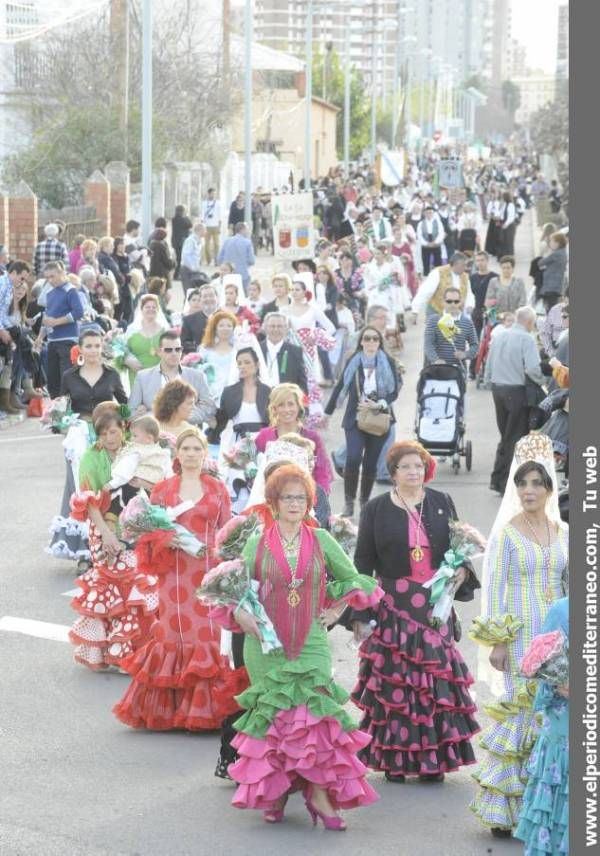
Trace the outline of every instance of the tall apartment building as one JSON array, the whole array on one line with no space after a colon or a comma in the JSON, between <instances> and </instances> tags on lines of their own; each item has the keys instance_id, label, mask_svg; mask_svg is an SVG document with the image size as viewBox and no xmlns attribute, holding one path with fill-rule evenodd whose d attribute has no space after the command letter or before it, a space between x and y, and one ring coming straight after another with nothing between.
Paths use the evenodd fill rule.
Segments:
<instances>
[{"instance_id":1,"label":"tall apartment building","mask_svg":"<svg viewBox=\"0 0 600 856\"><path fill-rule=\"evenodd\" d=\"M393 83L397 44L400 63L409 58L412 74L418 79L437 72L438 67L444 64L452 70L457 84L474 74L485 72L491 61L489 14L490 0L367 0L359 5L351 0L313 0L313 40L324 51L329 42L343 58L348 30L350 35L350 62L361 70L369 86L375 66L376 83L379 93L390 92ZM305 49L308 0L255 0L254 29L256 40L276 48L303 56Z\"/></svg>"},{"instance_id":2,"label":"tall apartment building","mask_svg":"<svg viewBox=\"0 0 600 856\"><path fill-rule=\"evenodd\" d=\"M512 42L511 37L511 0L492 0L491 8L492 30L491 79L492 86L498 88L508 77L510 67Z\"/></svg>"},{"instance_id":3,"label":"tall apartment building","mask_svg":"<svg viewBox=\"0 0 600 856\"><path fill-rule=\"evenodd\" d=\"M566 80L569 75L569 5L566 3L558 7L558 30L557 47L556 70L556 75L559 80Z\"/></svg>"}]
</instances>

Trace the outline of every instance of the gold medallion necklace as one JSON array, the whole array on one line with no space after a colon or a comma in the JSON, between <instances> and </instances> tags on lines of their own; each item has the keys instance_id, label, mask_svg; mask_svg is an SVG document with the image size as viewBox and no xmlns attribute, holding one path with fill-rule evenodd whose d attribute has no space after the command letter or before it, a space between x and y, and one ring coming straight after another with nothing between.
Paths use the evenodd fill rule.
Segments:
<instances>
[{"instance_id":1,"label":"gold medallion necklace","mask_svg":"<svg viewBox=\"0 0 600 856\"><path fill-rule=\"evenodd\" d=\"M420 512L418 518L412 513L406 501L399 492L397 488L394 488L394 493L404 507L410 519L417 521L416 545L409 551L411 556L415 562L419 562L423 560L424 556L424 552L420 544L422 524L422 519L425 501L425 497L422 498Z\"/></svg>"},{"instance_id":2,"label":"gold medallion necklace","mask_svg":"<svg viewBox=\"0 0 600 856\"><path fill-rule=\"evenodd\" d=\"M300 530L290 539L285 538L278 526L278 530L284 553L287 559L291 574L291 580L287 586L288 590L287 601L290 607L295 608L301 603L301 597L297 589L305 582L296 578L297 570L297 560L300 535ZM293 565L291 560L296 556L296 561Z\"/></svg>"}]
</instances>

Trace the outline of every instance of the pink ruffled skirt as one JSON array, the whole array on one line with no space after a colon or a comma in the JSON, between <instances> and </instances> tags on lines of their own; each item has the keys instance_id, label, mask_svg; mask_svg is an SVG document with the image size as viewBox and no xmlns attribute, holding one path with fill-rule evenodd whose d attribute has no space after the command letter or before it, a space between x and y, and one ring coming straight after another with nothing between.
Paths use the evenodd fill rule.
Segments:
<instances>
[{"instance_id":1,"label":"pink ruffled skirt","mask_svg":"<svg viewBox=\"0 0 600 856\"><path fill-rule=\"evenodd\" d=\"M238 752L239 760L229 767L229 774L239 784L231 804L239 808L269 809L286 793L315 785L325 789L334 809L347 809L370 804L378 799L377 793L365 779L366 767L356 756L370 741L370 736L359 730L345 731L334 717L316 718L304 704L287 710L281 710L275 717L264 738L255 738L240 732L234 739L232 744Z\"/></svg>"}]
</instances>

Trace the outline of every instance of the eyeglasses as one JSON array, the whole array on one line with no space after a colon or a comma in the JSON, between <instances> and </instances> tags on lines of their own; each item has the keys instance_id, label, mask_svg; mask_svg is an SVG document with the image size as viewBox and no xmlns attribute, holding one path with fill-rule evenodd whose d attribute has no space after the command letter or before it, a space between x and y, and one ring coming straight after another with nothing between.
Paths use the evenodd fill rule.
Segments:
<instances>
[{"instance_id":1,"label":"eyeglasses","mask_svg":"<svg viewBox=\"0 0 600 856\"><path fill-rule=\"evenodd\" d=\"M567 319L569 318L569 314L567 313L562 313L561 315L562 319Z\"/></svg>"},{"instance_id":2,"label":"eyeglasses","mask_svg":"<svg viewBox=\"0 0 600 856\"><path fill-rule=\"evenodd\" d=\"M460 299L456 300L451 300L447 299L444 301L448 304L460 304Z\"/></svg>"},{"instance_id":3,"label":"eyeglasses","mask_svg":"<svg viewBox=\"0 0 600 856\"><path fill-rule=\"evenodd\" d=\"M307 499L306 495L290 495L286 494L280 496L280 501L284 503L289 505L294 504L307 504Z\"/></svg>"},{"instance_id":4,"label":"eyeglasses","mask_svg":"<svg viewBox=\"0 0 600 856\"><path fill-rule=\"evenodd\" d=\"M177 353L181 353L182 352L182 348L181 346L179 347L163 347L162 350L166 353L173 353L173 352Z\"/></svg>"},{"instance_id":5,"label":"eyeglasses","mask_svg":"<svg viewBox=\"0 0 600 856\"><path fill-rule=\"evenodd\" d=\"M372 342L376 342L379 343L379 337L376 336L366 335L361 339L362 343Z\"/></svg>"}]
</instances>

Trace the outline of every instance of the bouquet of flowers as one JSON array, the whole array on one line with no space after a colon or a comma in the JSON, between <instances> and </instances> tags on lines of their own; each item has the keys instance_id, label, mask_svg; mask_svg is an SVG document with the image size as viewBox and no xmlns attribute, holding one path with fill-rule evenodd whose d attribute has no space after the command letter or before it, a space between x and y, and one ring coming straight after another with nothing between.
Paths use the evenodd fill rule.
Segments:
<instances>
[{"instance_id":1,"label":"bouquet of flowers","mask_svg":"<svg viewBox=\"0 0 600 856\"><path fill-rule=\"evenodd\" d=\"M264 654L282 648L272 623L258 597L259 582L250 578L249 569L245 562L240 560L222 562L210 571L204 578L196 593L200 600L208 606L216 606L235 607L235 611L243 608L254 617L260 633L261 646Z\"/></svg>"},{"instance_id":2,"label":"bouquet of flowers","mask_svg":"<svg viewBox=\"0 0 600 856\"><path fill-rule=\"evenodd\" d=\"M207 362L203 353L198 351L189 353L183 356L181 361L181 365L198 369L202 371L209 386L213 384L215 379L215 371L214 366Z\"/></svg>"},{"instance_id":3,"label":"bouquet of flowers","mask_svg":"<svg viewBox=\"0 0 600 856\"><path fill-rule=\"evenodd\" d=\"M173 549L179 549L194 557L199 558L205 555L207 546L181 524L174 522L178 516L191 508L193 503L188 501L171 508L166 508L152 504L143 489L137 496L132 498L119 516L122 537L128 542L136 544L143 538L146 543L154 539L164 542L165 533L169 533L168 546Z\"/></svg>"},{"instance_id":4,"label":"bouquet of flowers","mask_svg":"<svg viewBox=\"0 0 600 856\"><path fill-rule=\"evenodd\" d=\"M209 475L220 480L221 476L219 469L218 461L213 458L207 457L204 460L202 467L202 473Z\"/></svg>"},{"instance_id":5,"label":"bouquet of flowers","mask_svg":"<svg viewBox=\"0 0 600 856\"><path fill-rule=\"evenodd\" d=\"M176 444L176 438L173 434L161 430L159 433L158 444L162 448L169 449L174 456Z\"/></svg>"},{"instance_id":6,"label":"bouquet of flowers","mask_svg":"<svg viewBox=\"0 0 600 856\"><path fill-rule=\"evenodd\" d=\"M444 312L439 319L437 323L437 326L443 336L448 342L453 343L455 337L460 330L454 318L449 313Z\"/></svg>"},{"instance_id":7,"label":"bouquet of flowers","mask_svg":"<svg viewBox=\"0 0 600 856\"><path fill-rule=\"evenodd\" d=\"M544 680L556 687L567 685L569 681L568 641L560 629L536 636L529 646L520 666L521 671L524 676L531 679L535 678Z\"/></svg>"},{"instance_id":8,"label":"bouquet of flowers","mask_svg":"<svg viewBox=\"0 0 600 856\"><path fill-rule=\"evenodd\" d=\"M233 468L242 470L247 481L251 481L255 478L257 471L257 449L253 439L250 437L243 437L227 452L223 452L223 458L228 465Z\"/></svg>"},{"instance_id":9,"label":"bouquet of flowers","mask_svg":"<svg viewBox=\"0 0 600 856\"><path fill-rule=\"evenodd\" d=\"M47 400L44 404L41 419L41 423L45 429L50 429L54 434L66 433L69 428L77 422L79 418L79 414L71 411L68 397L63 396L52 400Z\"/></svg>"},{"instance_id":10,"label":"bouquet of flowers","mask_svg":"<svg viewBox=\"0 0 600 856\"><path fill-rule=\"evenodd\" d=\"M335 515L329 519L330 527L330 533L338 543L346 554L352 556L356 547L357 535L357 526L348 518Z\"/></svg>"},{"instance_id":11,"label":"bouquet of flowers","mask_svg":"<svg viewBox=\"0 0 600 856\"><path fill-rule=\"evenodd\" d=\"M483 553L485 549L486 542L482 534L475 528L465 523L458 521L450 521L450 548L445 554L441 565L432 578L422 585L426 588L431 589L430 602L434 607L430 620L432 626L438 628L448 620L452 607L455 594L459 586L457 571L465 561Z\"/></svg>"},{"instance_id":12,"label":"bouquet of flowers","mask_svg":"<svg viewBox=\"0 0 600 856\"><path fill-rule=\"evenodd\" d=\"M106 353L107 357L111 360L113 367L119 371L126 369L125 360L130 354L125 334L118 333L105 343Z\"/></svg>"},{"instance_id":13,"label":"bouquet of flowers","mask_svg":"<svg viewBox=\"0 0 600 856\"><path fill-rule=\"evenodd\" d=\"M260 524L259 517L254 513L247 516L235 516L218 531L216 537L216 546L220 557L224 560L235 560L239 558L244 547L250 535L254 533Z\"/></svg>"}]
</instances>

